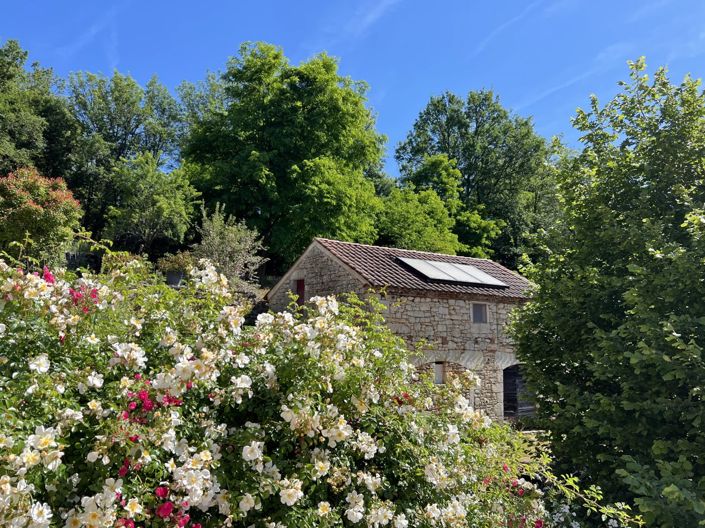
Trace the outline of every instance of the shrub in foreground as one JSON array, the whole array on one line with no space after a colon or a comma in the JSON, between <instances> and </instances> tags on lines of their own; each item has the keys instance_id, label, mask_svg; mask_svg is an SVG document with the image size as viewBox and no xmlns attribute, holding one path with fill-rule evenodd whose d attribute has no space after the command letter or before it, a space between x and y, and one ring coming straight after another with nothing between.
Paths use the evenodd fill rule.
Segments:
<instances>
[{"instance_id":1,"label":"shrub in foreground","mask_svg":"<svg viewBox=\"0 0 705 528\"><path fill-rule=\"evenodd\" d=\"M540 472L542 463L533 461L522 437L474 412L465 396L474 380L460 377L442 389L428 380L414 380L414 371L399 340L391 335L373 310L363 310L359 301L339 307L334 298L321 298L296 314L260 314L254 327L242 327L244 310L229 293L226 280L209 266L192 270L186 286L177 292L164 286L143 261L107 255L104 274L27 273L0 262L0 450L0 526L123 526L212 527L412 526L549 527L540 491L527 478Z\"/></svg>"},{"instance_id":2,"label":"shrub in foreground","mask_svg":"<svg viewBox=\"0 0 705 528\"><path fill-rule=\"evenodd\" d=\"M41 261L51 263L62 262L65 250L73 239L74 231L80 227L79 221L82 215L82 210L63 180L59 178L45 178L32 168L23 168L4 176L0 176L0 250L20 259L28 256ZM21 251L20 246L12 243L17 241L26 241L25 250Z\"/></svg>"}]
</instances>

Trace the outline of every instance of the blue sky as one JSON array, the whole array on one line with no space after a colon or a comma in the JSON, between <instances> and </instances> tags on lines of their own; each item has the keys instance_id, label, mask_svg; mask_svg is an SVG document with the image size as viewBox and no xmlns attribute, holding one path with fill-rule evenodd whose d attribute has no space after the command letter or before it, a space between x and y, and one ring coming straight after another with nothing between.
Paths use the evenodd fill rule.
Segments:
<instances>
[{"instance_id":1,"label":"blue sky","mask_svg":"<svg viewBox=\"0 0 705 528\"><path fill-rule=\"evenodd\" d=\"M235 54L241 41L262 40L280 45L295 64L323 50L339 58L342 73L370 83L369 100L378 117L378 130L389 137L387 171L396 175L397 167L391 156L395 145L403 139L430 96L448 90L462 95L473 89L490 88L500 95L503 104L521 115L533 116L538 132L548 137L561 133L569 144L577 146L577 135L571 130L570 119L577 107L586 105L591 92L605 102L617 91L616 83L627 76L626 61L645 54L650 69L667 64L675 81L690 71L696 78L705 75L705 3L701 0L510 0L486 2L466 0L414 0L182 1L41 1L9 2L1 8L0 39L15 38L31 53L30 58L53 68L60 76L79 69L109 73L115 68L127 72L143 83L154 73L171 89L184 80L197 81L209 70L222 70L227 58Z\"/></svg>"}]
</instances>

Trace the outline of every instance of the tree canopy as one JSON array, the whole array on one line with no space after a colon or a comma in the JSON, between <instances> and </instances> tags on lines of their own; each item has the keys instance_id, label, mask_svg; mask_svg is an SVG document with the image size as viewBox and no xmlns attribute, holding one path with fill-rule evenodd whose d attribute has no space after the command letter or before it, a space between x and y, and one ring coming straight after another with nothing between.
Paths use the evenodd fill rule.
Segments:
<instances>
[{"instance_id":1,"label":"tree canopy","mask_svg":"<svg viewBox=\"0 0 705 528\"><path fill-rule=\"evenodd\" d=\"M186 169L181 167L167 173L159 169L157 157L149 152L139 153L134 159L124 159L117 164L111 175L117 199L115 205L110 205L106 213L107 224L105 233L114 240L139 253L150 250L155 242L160 240L167 243L176 244L182 243L191 219L198 194L189 182Z\"/></svg>"},{"instance_id":2,"label":"tree canopy","mask_svg":"<svg viewBox=\"0 0 705 528\"><path fill-rule=\"evenodd\" d=\"M259 231L277 263L291 263L315 235L326 236L353 241L371 242L375 239L372 215L376 207L374 184L365 175L378 170L381 162L383 137L375 131L373 114L365 105L366 84L339 75L336 60L324 53L296 66L289 63L281 49L267 44L243 44L238 56L230 60L220 80L221 89L210 87L207 93L215 96L190 97L207 105L207 109L191 111L194 120L185 148L186 158L205 167L196 183L208 204L223 203L228 211ZM222 104L214 103L222 93Z\"/></svg>"},{"instance_id":3,"label":"tree canopy","mask_svg":"<svg viewBox=\"0 0 705 528\"><path fill-rule=\"evenodd\" d=\"M438 163L437 155L444 155L456 166L460 176L458 184L459 198L466 211L481 214L485 219L493 221L500 230L491 247L495 258L514 268L521 254L533 251L527 244L526 234L536 229L544 219L535 216L530 219L523 211L521 203L530 192L535 200L551 199L550 192L546 198L539 190L546 190L546 186L535 183L555 175L547 168L550 152L547 142L535 132L531 120L514 115L501 105L499 99L492 91L470 91L465 100L449 92L432 98L419 115L406 139L396 147L396 157L404 178L423 186L439 185L437 172L423 169L431 159Z\"/></svg>"},{"instance_id":4,"label":"tree canopy","mask_svg":"<svg viewBox=\"0 0 705 528\"><path fill-rule=\"evenodd\" d=\"M455 222L446 209L443 202L433 190L424 190L417 193L410 189L397 189L392 190L388 196L383 200L383 205L377 222L378 236L376 243L383 246L451 254L456 254L462 246L458 241L458 237L452 231Z\"/></svg>"},{"instance_id":5,"label":"tree canopy","mask_svg":"<svg viewBox=\"0 0 705 528\"><path fill-rule=\"evenodd\" d=\"M705 259L705 98L699 82L687 77L680 85L673 85L662 68L650 80L643 59L631 64L631 77L614 99L602 107L594 97L588 111L579 111L573 122L582 135L583 151L561 170L560 185L566 225L548 237L549 258L534 270L535 296L522 314L516 328L517 351L538 403L539 425L551 431L559 466L583 468L586 476L601 485L611 499L634 501L650 526L695 526L705 518L705 405L702 392L705 369L702 352L705 345L705 283L702 278Z\"/></svg>"},{"instance_id":6,"label":"tree canopy","mask_svg":"<svg viewBox=\"0 0 705 528\"><path fill-rule=\"evenodd\" d=\"M72 240L75 232L79 229L82 210L63 180L59 178L44 178L33 168L24 168L0 177L0 250L17 259L24 260L25 256L35 259L42 263L52 264L63 261L63 254Z\"/></svg>"},{"instance_id":7,"label":"tree canopy","mask_svg":"<svg viewBox=\"0 0 705 528\"><path fill-rule=\"evenodd\" d=\"M108 208L117 204L118 197L114 179L116 166L124 159L133 159L142 153L149 153L159 166L172 166L178 159L179 142L182 132L182 108L154 76L143 89L131 76L116 72L110 78L96 74L81 72L72 75L69 80L68 97L73 114L79 125L80 132L79 145L74 166L65 176L86 211L85 226L99 236L106 224Z\"/></svg>"}]
</instances>

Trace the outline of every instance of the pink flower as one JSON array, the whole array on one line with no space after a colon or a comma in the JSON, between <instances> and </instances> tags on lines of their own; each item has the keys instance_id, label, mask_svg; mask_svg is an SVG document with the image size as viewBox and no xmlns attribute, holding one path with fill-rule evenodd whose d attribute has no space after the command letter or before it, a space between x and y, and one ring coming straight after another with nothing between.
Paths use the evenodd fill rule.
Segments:
<instances>
[{"instance_id":1,"label":"pink flower","mask_svg":"<svg viewBox=\"0 0 705 528\"><path fill-rule=\"evenodd\" d=\"M135 528L135 524L133 520L125 518L121 518L118 522L118 526L123 526L126 528Z\"/></svg>"},{"instance_id":2,"label":"pink flower","mask_svg":"<svg viewBox=\"0 0 705 528\"><path fill-rule=\"evenodd\" d=\"M536 520L534 524L534 528L543 528L544 524L542 520L538 519L540 520Z\"/></svg>"},{"instance_id":3,"label":"pink flower","mask_svg":"<svg viewBox=\"0 0 705 528\"><path fill-rule=\"evenodd\" d=\"M177 525L180 527L178 528L182 528L189 522L190 518L189 514L185 514L181 515L181 513L177 520Z\"/></svg>"},{"instance_id":4,"label":"pink flower","mask_svg":"<svg viewBox=\"0 0 705 528\"><path fill-rule=\"evenodd\" d=\"M509 468L507 464L505 463L502 468L505 473L509 472Z\"/></svg>"},{"instance_id":5,"label":"pink flower","mask_svg":"<svg viewBox=\"0 0 705 528\"><path fill-rule=\"evenodd\" d=\"M47 266L44 266L43 271L43 278L46 282L50 284L54 284L55 282L55 278L53 274L52 274Z\"/></svg>"},{"instance_id":6,"label":"pink flower","mask_svg":"<svg viewBox=\"0 0 705 528\"><path fill-rule=\"evenodd\" d=\"M156 514L163 519L166 519L170 517L174 509L174 505L171 501L167 501L156 508Z\"/></svg>"},{"instance_id":7,"label":"pink flower","mask_svg":"<svg viewBox=\"0 0 705 528\"><path fill-rule=\"evenodd\" d=\"M164 486L160 486L155 489L155 495L160 498L163 499L167 498L169 491L170 490L166 487Z\"/></svg>"}]
</instances>

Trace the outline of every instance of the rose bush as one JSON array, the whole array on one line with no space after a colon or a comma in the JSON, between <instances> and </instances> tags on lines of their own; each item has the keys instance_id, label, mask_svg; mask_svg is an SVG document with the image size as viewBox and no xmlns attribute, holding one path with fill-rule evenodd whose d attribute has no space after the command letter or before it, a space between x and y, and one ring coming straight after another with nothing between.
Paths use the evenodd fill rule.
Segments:
<instances>
[{"instance_id":1,"label":"rose bush","mask_svg":"<svg viewBox=\"0 0 705 528\"><path fill-rule=\"evenodd\" d=\"M429 379L418 380L402 343L385 328L378 313L354 300L340 307L334 298L319 298L298 313L261 314L252 328L242 326L246 309L229 292L226 280L207 264L193 270L186 286L177 291L162 285L145 262L123 255L107 254L102 275L53 272L29 273L0 261L0 525L18 527L252 526L263 527L361 526L402 528L409 526L546 527L552 525L545 512L542 493L529 479L541 473L544 462L533 461L526 440L505 426L494 424L473 409L465 396L476 381L470 376L454 378L446 387L435 387Z\"/></svg>"}]
</instances>

